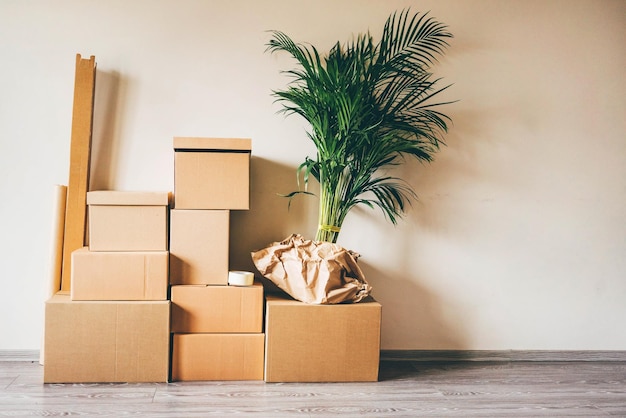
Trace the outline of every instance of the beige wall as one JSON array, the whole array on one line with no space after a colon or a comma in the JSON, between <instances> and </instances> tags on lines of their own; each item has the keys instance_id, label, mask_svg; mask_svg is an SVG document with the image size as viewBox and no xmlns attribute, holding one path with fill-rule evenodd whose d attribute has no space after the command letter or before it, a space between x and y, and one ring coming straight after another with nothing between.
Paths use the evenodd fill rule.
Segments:
<instances>
[{"instance_id":1,"label":"beige wall","mask_svg":"<svg viewBox=\"0 0 626 418\"><path fill-rule=\"evenodd\" d=\"M447 97L460 101L447 109L455 124L435 162L425 167L412 162L399 170L421 197L402 222L394 228L377 211L357 210L347 218L339 243L360 253L363 267L383 308L383 349L626 349L626 171L625 80L626 3L620 0L399 1L348 0L330 1L147 1L102 0L32 1L5 0L0 2L0 185L4 201L0 209L3 302L0 306L0 349L38 349L40 342L51 233L53 184L67 184L75 54L95 55L98 63L92 189L173 190L172 136L240 136L253 138L251 211L232 214L231 267L251 269L248 252L296 231L311 237L316 227L314 200L298 199L290 212L277 194L293 190L294 169L312 149L305 136L302 121L277 115L269 93L287 81L278 71L289 68L290 60L264 53L268 29L281 29L299 40L325 47L368 28L376 35L390 12L410 5L413 10L429 10L455 33L452 47L436 71L453 85Z\"/></svg>"}]
</instances>

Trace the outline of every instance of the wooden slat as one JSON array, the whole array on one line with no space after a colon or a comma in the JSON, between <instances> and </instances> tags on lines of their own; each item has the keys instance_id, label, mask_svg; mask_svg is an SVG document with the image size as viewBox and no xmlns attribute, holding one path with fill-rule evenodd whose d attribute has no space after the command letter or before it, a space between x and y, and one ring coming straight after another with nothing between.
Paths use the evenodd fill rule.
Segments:
<instances>
[{"instance_id":1,"label":"wooden slat","mask_svg":"<svg viewBox=\"0 0 626 418\"><path fill-rule=\"evenodd\" d=\"M76 66L72 123L70 157L70 166L66 208L65 229L63 247L63 263L61 281L61 290L70 290L71 282L71 252L84 246L85 237L86 209L86 196L89 180L92 130L95 85L96 65L94 55L87 59L82 59L80 54L76 55Z\"/></svg>"}]
</instances>

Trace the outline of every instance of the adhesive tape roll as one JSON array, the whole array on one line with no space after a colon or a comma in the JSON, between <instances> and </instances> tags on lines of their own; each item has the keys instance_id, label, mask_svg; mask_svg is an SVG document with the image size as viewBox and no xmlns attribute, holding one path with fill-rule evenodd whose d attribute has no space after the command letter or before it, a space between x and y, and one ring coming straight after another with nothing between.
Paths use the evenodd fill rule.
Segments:
<instances>
[{"instance_id":1,"label":"adhesive tape roll","mask_svg":"<svg viewBox=\"0 0 626 418\"><path fill-rule=\"evenodd\" d=\"M228 285L244 286L248 286L253 285L254 281L254 275L252 272L242 271L229 271L228 278Z\"/></svg>"}]
</instances>

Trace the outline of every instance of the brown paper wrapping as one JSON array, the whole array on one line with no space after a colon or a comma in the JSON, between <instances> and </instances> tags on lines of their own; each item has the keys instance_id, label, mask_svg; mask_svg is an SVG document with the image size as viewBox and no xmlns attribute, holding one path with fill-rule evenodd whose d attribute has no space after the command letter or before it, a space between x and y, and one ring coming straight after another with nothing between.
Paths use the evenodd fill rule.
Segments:
<instances>
[{"instance_id":1,"label":"brown paper wrapping","mask_svg":"<svg viewBox=\"0 0 626 418\"><path fill-rule=\"evenodd\" d=\"M335 304L345 302L358 302L370 294L372 288L366 281L363 273L357 264L358 254L333 243L307 240L295 233L281 242L274 242L265 248L251 253L253 262L261 274L295 299L306 303L317 304Z\"/></svg>"}]
</instances>

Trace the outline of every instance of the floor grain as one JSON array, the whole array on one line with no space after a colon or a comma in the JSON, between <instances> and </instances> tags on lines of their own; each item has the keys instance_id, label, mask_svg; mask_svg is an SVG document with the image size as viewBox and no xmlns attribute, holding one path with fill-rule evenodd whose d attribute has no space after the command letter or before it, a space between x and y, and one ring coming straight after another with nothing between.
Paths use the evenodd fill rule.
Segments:
<instances>
[{"instance_id":1,"label":"floor grain","mask_svg":"<svg viewBox=\"0 0 626 418\"><path fill-rule=\"evenodd\" d=\"M42 384L43 367L32 361L0 361L0 416L89 416L112 417L136 416L149 417L217 417L240 416L281 418L286 417L362 416L381 417L545 417L571 416L590 417L626 416L626 363L610 361L560 362L457 362L382 361L379 383L267 383L255 381L243 382L191 382L124 384Z\"/></svg>"}]
</instances>

